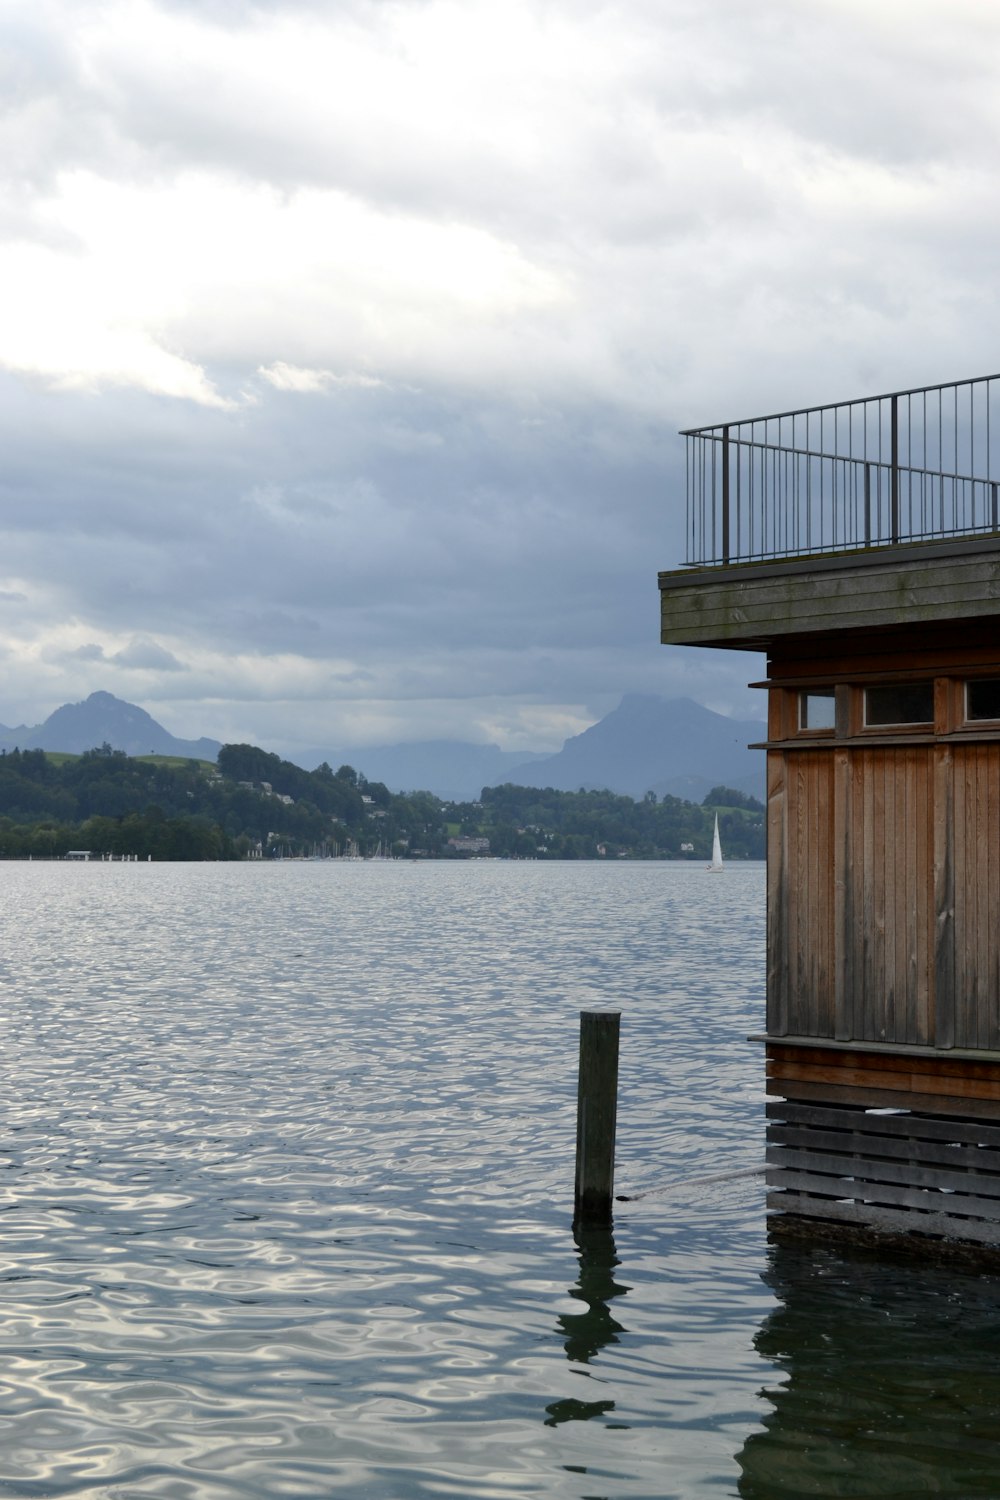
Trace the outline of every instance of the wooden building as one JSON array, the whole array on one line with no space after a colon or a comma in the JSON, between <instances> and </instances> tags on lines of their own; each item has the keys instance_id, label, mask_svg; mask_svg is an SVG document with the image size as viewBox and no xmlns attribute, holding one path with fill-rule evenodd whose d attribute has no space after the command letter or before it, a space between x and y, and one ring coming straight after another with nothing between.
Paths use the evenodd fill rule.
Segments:
<instances>
[{"instance_id":1,"label":"wooden building","mask_svg":"<svg viewBox=\"0 0 1000 1500\"><path fill-rule=\"evenodd\" d=\"M660 575L663 642L766 652L768 704L767 1133L768 1208L787 1222L1000 1245L1000 454L992 451L1000 437L1000 376L693 430L688 437L688 567Z\"/></svg>"}]
</instances>

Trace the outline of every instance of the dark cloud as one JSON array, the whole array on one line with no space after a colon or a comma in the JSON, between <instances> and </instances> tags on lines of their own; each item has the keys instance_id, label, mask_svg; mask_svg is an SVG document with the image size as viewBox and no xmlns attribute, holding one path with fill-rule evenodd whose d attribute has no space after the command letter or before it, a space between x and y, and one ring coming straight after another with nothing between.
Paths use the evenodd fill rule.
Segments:
<instances>
[{"instance_id":1,"label":"dark cloud","mask_svg":"<svg viewBox=\"0 0 1000 1500\"><path fill-rule=\"evenodd\" d=\"M62 700L102 686L185 716L173 732L259 738L277 746L453 733L552 744L632 691L680 691L743 714L757 707L743 685L761 670L752 659L658 648L656 570L684 562L682 426L977 372L994 365L998 15L978 4L776 0L768 7L655 0L441 4L156 3L92 8L53 3L5 22L0 172L7 184L0 224L0 637L11 716L35 722Z\"/></svg>"}]
</instances>

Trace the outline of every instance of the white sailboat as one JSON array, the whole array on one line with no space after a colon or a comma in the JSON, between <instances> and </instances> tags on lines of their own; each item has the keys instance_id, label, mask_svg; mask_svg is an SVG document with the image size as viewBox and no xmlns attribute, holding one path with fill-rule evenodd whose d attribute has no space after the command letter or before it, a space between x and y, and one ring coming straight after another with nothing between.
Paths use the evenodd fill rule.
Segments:
<instances>
[{"instance_id":1,"label":"white sailboat","mask_svg":"<svg viewBox=\"0 0 1000 1500\"><path fill-rule=\"evenodd\" d=\"M714 827L712 857L711 863L706 867L709 872L719 873L724 870L720 839L718 814L716 812Z\"/></svg>"}]
</instances>

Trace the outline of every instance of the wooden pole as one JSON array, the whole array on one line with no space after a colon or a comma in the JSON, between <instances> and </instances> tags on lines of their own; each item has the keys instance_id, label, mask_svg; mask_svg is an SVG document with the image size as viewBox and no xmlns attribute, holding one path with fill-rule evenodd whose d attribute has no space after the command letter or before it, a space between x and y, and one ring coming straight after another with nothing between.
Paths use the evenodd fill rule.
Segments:
<instances>
[{"instance_id":1,"label":"wooden pole","mask_svg":"<svg viewBox=\"0 0 1000 1500\"><path fill-rule=\"evenodd\" d=\"M574 1224L607 1225L612 1224L620 1011L581 1011Z\"/></svg>"}]
</instances>

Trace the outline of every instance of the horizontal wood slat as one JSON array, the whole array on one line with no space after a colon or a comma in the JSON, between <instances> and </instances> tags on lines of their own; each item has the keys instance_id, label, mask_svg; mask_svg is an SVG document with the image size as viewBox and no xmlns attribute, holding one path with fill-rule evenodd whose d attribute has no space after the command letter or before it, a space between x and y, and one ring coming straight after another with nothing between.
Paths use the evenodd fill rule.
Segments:
<instances>
[{"instance_id":1,"label":"horizontal wood slat","mask_svg":"<svg viewBox=\"0 0 1000 1500\"><path fill-rule=\"evenodd\" d=\"M999 1112L996 1100L913 1092L902 1095L899 1090L855 1087L843 1087L831 1084L793 1081L770 1081L766 1087L769 1094L806 1102L847 1105L868 1109L877 1108L899 1108L902 1102L909 1109L963 1117L975 1116L988 1120L997 1120Z\"/></svg>"},{"instance_id":2,"label":"horizontal wood slat","mask_svg":"<svg viewBox=\"0 0 1000 1500\"><path fill-rule=\"evenodd\" d=\"M944 1216L966 1217L970 1216L1000 1221L1000 1202L994 1198L983 1198L955 1193L944 1193L928 1188L895 1184L870 1182L822 1174L810 1174L769 1167L764 1175L768 1188L792 1188L798 1193L908 1208L917 1211L935 1211ZM954 1225L950 1231L953 1235L956 1231Z\"/></svg>"},{"instance_id":3,"label":"horizontal wood slat","mask_svg":"<svg viewBox=\"0 0 1000 1500\"><path fill-rule=\"evenodd\" d=\"M772 1124L767 1131L768 1145L814 1153L851 1153L858 1156L885 1159L913 1160L915 1140L854 1130L849 1132ZM948 1140L936 1142L924 1140L917 1143L921 1161L961 1171L984 1171L1000 1173L1000 1150L991 1150L977 1143L971 1144Z\"/></svg>"},{"instance_id":4,"label":"horizontal wood slat","mask_svg":"<svg viewBox=\"0 0 1000 1500\"><path fill-rule=\"evenodd\" d=\"M969 1219L956 1222L943 1213L918 1214L884 1206L803 1197L785 1192L776 1192L767 1195L766 1204L769 1209L781 1209L795 1217L846 1224L881 1233L910 1235L916 1232L945 1239L960 1239L984 1245L1000 1245L1000 1223L985 1220Z\"/></svg>"},{"instance_id":5,"label":"horizontal wood slat","mask_svg":"<svg viewBox=\"0 0 1000 1500\"><path fill-rule=\"evenodd\" d=\"M996 616L983 618L974 633L963 625L916 627L910 622L902 627L877 633L847 634L836 629L820 636L811 635L784 641L780 653L769 658L767 679L751 686L800 688L823 683L910 680L929 674L962 677L970 675L994 675L1000 647L1000 624Z\"/></svg>"},{"instance_id":6,"label":"horizontal wood slat","mask_svg":"<svg viewBox=\"0 0 1000 1500\"><path fill-rule=\"evenodd\" d=\"M865 1184L873 1190L863 1195L877 1201L881 1195L877 1190L888 1184L997 1200L990 1215L1000 1218L1000 1175L991 1176L989 1172L960 1169L952 1170L927 1160L922 1152L920 1161L887 1161L860 1153L854 1156L825 1153L812 1149L798 1149L769 1145L766 1157L770 1167L790 1169L797 1173L830 1175L835 1181L846 1174L854 1184Z\"/></svg>"},{"instance_id":7,"label":"horizontal wood slat","mask_svg":"<svg viewBox=\"0 0 1000 1500\"><path fill-rule=\"evenodd\" d=\"M861 1131L871 1134L937 1141L957 1141L984 1145L1000 1150L1000 1117L993 1122L932 1117L907 1111L895 1110L891 1113L876 1113L840 1106L824 1107L801 1102L770 1100L766 1106L767 1119L844 1131Z\"/></svg>"},{"instance_id":8,"label":"horizontal wood slat","mask_svg":"<svg viewBox=\"0 0 1000 1500\"><path fill-rule=\"evenodd\" d=\"M876 1088L887 1092L905 1095L918 1091L927 1095L1000 1101L1000 1079L980 1078L955 1074L939 1075L926 1071L865 1068L852 1064L824 1067L805 1063L768 1061L767 1080L778 1082L831 1083L844 1087Z\"/></svg>"},{"instance_id":9,"label":"horizontal wood slat","mask_svg":"<svg viewBox=\"0 0 1000 1500\"><path fill-rule=\"evenodd\" d=\"M920 1052L915 1049L896 1053L885 1051L865 1051L862 1047L837 1048L820 1045L790 1045L783 1042L768 1043L767 1052L768 1060L800 1064L807 1063L826 1067L847 1065L886 1072L929 1073L939 1076L974 1077L1000 1081L1000 1062L956 1055L949 1051L937 1052L930 1050Z\"/></svg>"},{"instance_id":10,"label":"horizontal wood slat","mask_svg":"<svg viewBox=\"0 0 1000 1500\"><path fill-rule=\"evenodd\" d=\"M765 1176L770 1210L805 1218L834 1220L879 1231L931 1234L953 1240L1000 1243L1000 1113L991 1101L971 1100L974 1109L991 1109L992 1119L946 1118L936 1106L942 1096L931 1096L933 1114L901 1110L874 1114L861 1103L851 1107L825 1099L813 1104L802 1101L769 1101Z\"/></svg>"}]
</instances>

